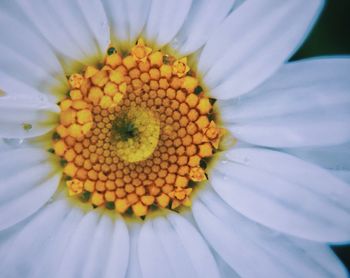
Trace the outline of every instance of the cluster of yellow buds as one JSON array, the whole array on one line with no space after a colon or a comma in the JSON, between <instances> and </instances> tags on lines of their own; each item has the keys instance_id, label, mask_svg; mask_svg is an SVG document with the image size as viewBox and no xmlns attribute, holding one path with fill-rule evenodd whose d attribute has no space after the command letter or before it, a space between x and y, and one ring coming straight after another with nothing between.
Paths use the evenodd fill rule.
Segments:
<instances>
[{"instance_id":1,"label":"cluster of yellow buds","mask_svg":"<svg viewBox=\"0 0 350 278\"><path fill-rule=\"evenodd\" d=\"M225 131L216 125L213 105L215 101L206 95L199 83L199 79L189 65L186 57L177 58L146 46L143 40L139 39L129 52L121 54L111 46L108 50L102 67L87 66L82 73L71 74L68 81L70 90L66 98L60 102L60 125L57 127L53 142L53 151L61 158L68 194L90 204L94 207L104 207L122 214L130 212L139 217L145 216L154 206L176 210L183 206L191 206L191 195L195 184L208 179L206 168L211 158L219 147L219 142Z\"/></svg>"}]
</instances>

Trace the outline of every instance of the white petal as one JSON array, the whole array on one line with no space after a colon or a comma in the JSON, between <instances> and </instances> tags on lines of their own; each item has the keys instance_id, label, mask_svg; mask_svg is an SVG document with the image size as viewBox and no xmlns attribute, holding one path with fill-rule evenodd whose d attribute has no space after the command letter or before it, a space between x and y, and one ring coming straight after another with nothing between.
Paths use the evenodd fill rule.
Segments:
<instances>
[{"instance_id":1,"label":"white petal","mask_svg":"<svg viewBox=\"0 0 350 278\"><path fill-rule=\"evenodd\" d=\"M336 111L324 112L318 111L316 112L282 116L280 118L276 117L269 119L263 119L254 121L247 123L237 124L226 126L238 139L248 142L252 144L278 148L289 147L320 146L342 144L350 139L350 130L348 125L350 118L350 112L347 107L341 106Z\"/></svg>"},{"instance_id":2,"label":"white petal","mask_svg":"<svg viewBox=\"0 0 350 278\"><path fill-rule=\"evenodd\" d=\"M306 251L307 255L311 257L321 266L330 273L332 277L348 277L347 271L345 267L340 260L332 250L329 246L317 243L310 241L293 238L289 239Z\"/></svg>"},{"instance_id":3,"label":"white petal","mask_svg":"<svg viewBox=\"0 0 350 278\"><path fill-rule=\"evenodd\" d=\"M210 250L200 234L189 222L182 217L176 214L172 213L168 215L168 218L176 232L180 238L182 244L186 250L188 255L190 258L193 266L197 273L197 277L219 277L219 272L214 258L210 251Z\"/></svg>"},{"instance_id":4,"label":"white petal","mask_svg":"<svg viewBox=\"0 0 350 278\"><path fill-rule=\"evenodd\" d=\"M108 21L106 13L104 8L100 0L90 0L87 5L86 0L78 0L78 4L81 11L87 23L87 26L92 34L93 40L97 41L98 49L102 57L104 56L109 46L110 42L110 33Z\"/></svg>"},{"instance_id":5,"label":"white petal","mask_svg":"<svg viewBox=\"0 0 350 278\"><path fill-rule=\"evenodd\" d=\"M148 16L151 0L136 0L132 1L124 0L119 1L109 0L104 0L103 3L110 23L111 29L111 35L113 40L115 44L119 44L123 48L127 49L131 47L135 42L138 38L145 24L146 20Z\"/></svg>"},{"instance_id":6,"label":"white petal","mask_svg":"<svg viewBox=\"0 0 350 278\"><path fill-rule=\"evenodd\" d=\"M141 226L139 223L133 223L129 225L130 237L130 243L129 262L126 277L127 278L133 278L142 277L142 274L139 259L138 252L138 243Z\"/></svg>"},{"instance_id":7,"label":"white petal","mask_svg":"<svg viewBox=\"0 0 350 278\"><path fill-rule=\"evenodd\" d=\"M350 116L350 82L348 76L350 69L350 59L335 58L329 59L306 60L299 62L290 63L284 66L269 80L261 86L252 94L237 101L233 100L219 102L224 121L236 137L253 144L275 147L288 147L319 146L341 144L350 140L350 130L349 126Z\"/></svg>"},{"instance_id":8,"label":"white petal","mask_svg":"<svg viewBox=\"0 0 350 278\"><path fill-rule=\"evenodd\" d=\"M350 192L348 186L347 186L332 175L327 171L313 164L306 162L295 157L281 152L266 149L256 148L241 148L239 149L233 149L225 153L226 157L233 162L238 163L268 172L294 183L299 184L311 190L316 190L321 194L328 196L345 208L350 209L350 203L347 202L349 197Z\"/></svg>"},{"instance_id":9,"label":"white petal","mask_svg":"<svg viewBox=\"0 0 350 278\"><path fill-rule=\"evenodd\" d=\"M337 170L333 170L335 171L331 171L333 175L334 175L340 179L344 181L350 185L350 171L345 171Z\"/></svg>"},{"instance_id":10,"label":"white petal","mask_svg":"<svg viewBox=\"0 0 350 278\"><path fill-rule=\"evenodd\" d=\"M5 151L13 150L19 148L24 148L28 147L30 148L34 146L29 144L31 144L31 141L29 140L17 138L0 138L0 153L4 152ZM35 140L34 137L33 140Z\"/></svg>"},{"instance_id":11,"label":"white petal","mask_svg":"<svg viewBox=\"0 0 350 278\"><path fill-rule=\"evenodd\" d=\"M90 248L90 241L94 234L97 226L98 220L98 216L96 212L91 212L86 214L74 232L69 242L68 247L65 252L62 263L61 263L58 271L54 277L70 277L74 278L79 276L83 267L84 267L85 261L88 257Z\"/></svg>"},{"instance_id":12,"label":"white petal","mask_svg":"<svg viewBox=\"0 0 350 278\"><path fill-rule=\"evenodd\" d=\"M16 238L25 225L29 223L33 218L34 217L30 217L16 225L13 226L0 232L0 262L4 261L5 257L9 254L11 248ZM1 272L0 270L0 274L1 276Z\"/></svg>"},{"instance_id":13,"label":"white petal","mask_svg":"<svg viewBox=\"0 0 350 278\"><path fill-rule=\"evenodd\" d=\"M238 232L234 230L227 228L224 223L199 201L197 199L193 205L193 212L196 220L201 231L209 243L230 266L242 277L269 277L289 277L275 261L271 261L262 250L258 248L251 243Z\"/></svg>"},{"instance_id":14,"label":"white petal","mask_svg":"<svg viewBox=\"0 0 350 278\"><path fill-rule=\"evenodd\" d=\"M158 238L154 230L152 221L146 221L142 226L139 236L138 245L138 254L142 275L142 277L146 278L157 277L174 277L169 262Z\"/></svg>"},{"instance_id":15,"label":"white petal","mask_svg":"<svg viewBox=\"0 0 350 278\"><path fill-rule=\"evenodd\" d=\"M40 257L42 248L50 242L51 238L55 233L68 211L68 208L66 202L60 201L47 206L42 210L18 233L10 248L6 257L1 262L1 267L0 269L6 272L1 274L2 277L32 277L34 268L38 263L38 257Z\"/></svg>"},{"instance_id":16,"label":"white petal","mask_svg":"<svg viewBox=\"0 0 350 278\"><path fill-rule=\"evenodd\" d=\"M319 241L330 242L342 242L350 240L350 221L348 221L350 212L350 186L333 176L325 170L316 166L289 155L275 151L260 149L247 149L235 149L226 153L227 161L223 161L218 164L211 178L214 189L229 205L251 219L277 230L303 238Z\"/></svg>"},{"instance_id":17,"label":"white petal","mask_svg":"<svg viewBox=\"0 0 350 278\"><path fill-rule=\"evenodd\" d=\"M219 271L221 276L219 277L226 277L239 278L240 276L233 270L231 266L226 263L215 251L216 250L212 250L212 252L215 256L215 259L217 263Z\"/></svg>"},{"instance_id":18,"label":"white petal","mask_svg":"<svg viewBox=\"0 0 350 278\"><path fill-rule=\"evenodd\" d=\"M125 277L128 265L129 257L129 237L128 230L123 220L119 219L115 221L113 234L110 239L110 245L108 257L106 265L106 268L104 276L106 278L112 277L121 278ZM135 252L132 256L136 256Z\"/></svg>"},{"instance_id":19,"label":"white petal","mask_svg":"<svg viewBox=\"0 0 350 278\"><path fill-rule=\"evenodd\" d=\"M52 166L46 161L35 165L26 167L26 168L19 171L14 175L14 173L9 177L0 179L0 203L5 203L10 200L16 199L16 197L26 193L34 188L44 180L52 173Z\"/></svg>"},{"instance_id":20,"label":"white petal","mask_svg":"<svg viewBox=\"0 0 350 278\"><path fill-rule=\"evenodd\" d=\"M97 55L100 60L103 57L107 46L106 42L109 37L107 20L100 2L96 0L89 1L89 5L79 1L61 0L63 1L52 1L38 0L29 2L20 0L18 2L27 16L44 37L48 40L53 48L58 52L63 54L72 59L81 61L85 58L90 58ZM92 10L96 11L92 17Z\"/></svg>"},{"instance_id":21,"label":"white petal","mask_svg":"<svg viewBox=\"0 0 350 278\"><path fill-rule=\"evenodd\" d=\"M39 84L35 85L29 85L25 83L21 80L16 77L11 76L6 72L0 72L0 87L1 85L0 94L0 99L6 96L14 97L18 97L22 99L27 99L33 101L41 101L45 102L56 103L60 98L59 94L55 95L50 93L46 94L40 92L33 86L40 86ZM26 74L20 71L24 75ZM67 90L62 90L65 91Z\"/></svg>"},{"instance_id":22,"label":"white petal","mask_svg":"<svg viewBox=\"0 0 350 278\"><path fill-rule=\"evenodd\" d=\"M236 212L228 206L215 194L207 192L201 195L202 202L196 200L193 209L195 218L201 230L213 247L231 267L235 269L240 276L246 277L329 277L331 273L319 263L305 247L294 243L289 237L274 232L249 220Z\"/></svg>"},{"instance_id":23,"label":"white petal","mask_svg":"<svg viewBox=\"0 0 350 278\"><path fill-rule=\"evenodd\" d=\"M22 55L7 47L0 44L0 67L1 65L0 74L0 85L3 91L9 93L22 94L26 96L33 95L38 97L42 94L36 90L39 89L49 96L48 97L54 101L56 97L48 95L45 91L61 85L58 79L50 75L49 70L34 64L30 61L23 59ZM29 86L29 91L22 91L16 92L15 89L22 89Z\"/></svg>"},{"instance_id":24,"label":"white petal","mask_svg":"<svg viewBox=\"0 0 350 278\"><path fill-rule=\"evenodd\" d=\"M0 230L2 230L12 226L25 219L34 213L44 205L55 192L57 188L61 175L57 174L46 181L42 183L37 187L22 195L13 200L7 202L0 205L1 212L0 213L1 222L0 223Z\"/></svg>"},{"instance_id":25,"label":"white petal","mask_svg":"<svg viewBox=\"0 0 350 278\"><path fill-rule=\"evenodd\" d=\"M301 0L289 1L267 0L251 0L245 2L231 13L206 44L201 54L198 66L204 77L204 83L212 89L212 95L217 98L225 99L244 94L258 85L275 72L296 50L303 40L313 24L320 10L322 0L305 1Z\"/></svg>"},{"instance_id":26,"label":"white petal","mask_svg":"<svg viewBox=\"0 0 350 278\"><path fill-rule=\"evenodd\" d=\"M103 1L103 2L109 23L111 27L111 36L113 36L115 40L128 40L129 35L128 32L128 27L129 21L128 14L126 10L126 4L124 0L119 1L107 0ZM141 11L141 9L137 10Z\"/></svg>"},{"instance_id":27,"label":"white petal","mask_svg":"<svg viewBox=\"0 0 350 278\"><path fill-rule=\"evenodd\" d=\"M35 264L35 273L34 277L52 277L56 274L65 253L68 247L68 243L75 231L84 215L79 208L72 208L66 216L61 222L60 227L57 229L52 237L52 240L46 244L42 251L41 257L36 260L40 260L40 264Z\"/></svg>"},{"instance_id":28,"label":"white petal","mask_svg":"<svg viewBox=\"0 0 350 278\"><path fill-rule=\"evenodd\" d=\"M197 50L202 46L203 46L219 25L229 13L235 4L235 0L227 0L215 2L208 0L203 1L194 1L184 24L179 32L170 44L175 49L184 56L189 54Z\"/></svg>"},{"instance_id":29,"label":"white petal","mask_svg":"<svg viewBox=\"0 0 350 278\"><path fill-rule=\"evenodd\" d=\"M19 83L24 83L30 88L35 88L39 89L43 92L54 87L65 85L65 78L63 70L57 58L51 49L41 37L30 29L28 25L21 23L19 19L15 19L13 15L0 11L0 32L2 36L0 44L0 88L5 91L11 93L14 89L10 82L6 82L6 77L11 78ZM28 90L17 93L28 94ZM20 37L18 34L20 29Z\"/></svg>"},{"instance_id":30,"label":"white petal","mask_svg":"<svg viewBox=\"0 0 350 278\"><path fill-rule=\"evenodd\" d=\"M90 242L91 246L88 251L87 257L84 263L84 267L81 273L82 277L87 278L101 277L104 272L105 266L104 262L108 259L108 253L106 252L110 247L111 240L113 229L112 221L109 215L104 215L106 216L102 216L98 223L94 234Z\"/></svg>"},{"instance_id":31,"label":"white petal","mask_svg":"<svg viewBox=\"0 0 350 278\"><path fill-rule=\"evenodd\" d=\"M146 25L144 30L144 34L145 38L148 42L156 44L156 46L161 47L166 44L173 39L183 24L190 9L193 0L181 0L177 1L167 0L161 1L152 1L149 14Z\"/></svg>"},{"instance_id":32,"label":"white petal","mask_svg":"<svg viewBox=\"0 0 350 278\"><path fill-rule=\"evenodd\" d=\"M156 235L169 262L171 268L171 272L174 277L182 278L183 277L196 277L196 273L192 265L192 263L188 255L186 250L181 242L181 240L167 219L159 216L152 220L153 228Z\"/></svg>"},{"instance_id":33,"label":"white petal","mask_svg":"<svg viewBox=\"0 0 350 278\"><path fill-rule=\"evenodd\" d=\"M308 59L295 62L291 62L286 64L263 84L250 94L243 97L238 100L234 100L219 101L224 120L225 122L230 123L245 122L251 120L304 112L319 109L325 110L336 107L342 104L346 104L350 103L350 96L349 92L350 86L349 74L350 68L350 59L340 58L336 58L324 59Z\"/></svg>"},{"instance_id":34,"label":"white petal","mask_svg":"<svg viewBox=\"0 0 350 278\"><path fill-rule=\"evenodd\" d=\"M11 149L11 146L2 138L0 138L0 152Z\"/></svg>"},{"instance_id":35,"label":"white petal","mask_svg":"<svg viewBox=\"0 0 350 278\"><path fill-rule=\"evenodd\" d=\"M75 207L67 209L66 201L58 201L49 206L41 211L39 215L42 221L31 221L28 226L32 227L30 231L25 227L20 233L21 237L16 237L16 248L6 249L11 251L3 263L7 265L6 273L19 273L20 271L31 277L54 277L62 261L62 256L67 256L66 252L76 239L70 239L75 236L77 229L87 221L80 209ZM115 270L112 272L106 272L105 277L123 277L127 266L128 254L128 249L122 248L122 245L129 246L126 227L122 221L116 221L114 234L118 237L112 236L111 222L109 216L104 216L98 224L95 232L90 239L86 240L88 250L86 253L87 257L80 269L79 276L86 277L90 275L93 277L103 277L102 275L95 275L98 268L100 274L105 270ZM62 207L66 210L66 214L59 216L55 211ZM108 260L110 263L112 258L115 266L108 266ZM52 208L57 206L60 204L59 208L54 211ZM110 253L104 252L110 248ZM106 261L107 265L100 263ZM81 222L81 218L85 220ZM122 234L127 235L121 237ZM118 252L119 256L115 256Z\"/></svg>"},{"instance_id":36,"label":"white petal","mask_svg":"<svg viewBox=\"0 0 350 278\"><path fill-rule=\"evenodd\" d=\"M42 135L54 128L58 122L58 115L59 109L57 105L42 101L24 99L14 96L4 96L0 98L0 137L11 138L27 138Z\"/></svg>"},{"instance_id":37,"label":"white petal","mask_svg":"<svg viewBox=\"0 0 350 278\"><path fill-rule=\"evenodd\" d=\"M30 160L26 158L24 159L24 163L19 162L19 170L23 169L27 175L12 170L10 175L5 174L1 181L1 187L4 188L1 193L0 216L1 221L0 226L0 230L10 227L30 216L43 206L55 192L62 174L56 172L55 166L48 161L42 162L44 155L38 151L30 149L18 149L13 151L7 151L1 154L1 158L5 158L14 155L14 157L21 157L21 155L38 155L38 160L33 159L33 164L38 166L31 167ZM14 163L14 159L8 158L9 166ZM14 192L8 191L13 188Z\"/></svg>"},{"instance_id":38,"label":"white petal","mask_svg":"<svg viewBox=\"0 0 350 278\"><path fill-rule=\"evenodd\" d=\"M5 150L0 152L0 175L1 173L0 182L4 183L4 187L6 187L5 183L8 183L8 177L16 178L16 176L20 174L21 171L24 171L33 167L39 165L43 162L47 162L52 155L48 152L44 150L35 148L22 148L18 149L11 149ZM15 185L12 185L11 188L15 188Z\"/></svg>"},{"instance_id":39,"label":"white petal","mask_svg":"<svg viewBox=\"0 0 350 278\"><path fill-rule=\"evenodd\" d=\"M284 149L282 150L296 156L302 159L313 163L325 168L332 170L339 171L346 170L350 170L350 159L349 161L350 153L350 142L341 145L331 146L309 147L300 148Z\"/></svg>"}]
</instances>

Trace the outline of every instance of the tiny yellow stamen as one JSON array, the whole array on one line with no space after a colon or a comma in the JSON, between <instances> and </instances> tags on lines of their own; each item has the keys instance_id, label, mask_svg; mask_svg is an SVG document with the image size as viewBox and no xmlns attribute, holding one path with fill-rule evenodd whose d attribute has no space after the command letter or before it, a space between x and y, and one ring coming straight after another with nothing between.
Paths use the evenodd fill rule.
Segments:
<instances>
[{"instance_id":1,"label":"tiny yellow stamen","mask_svg":"<svg viewBox=\"0 0 350 278\"><path fill-rule=\"evenodd\" d=\"M136 62L134 57L130 55L128 56L126 56L123 60L123 65L129 70L135 67L136 66Z\"/></svg>"},{"instance_id":2,"label":"tiny yellow stamen","mask_svg":"<svg viewBox=\"0 0 350 278\"><path fill-rule=\"evenodd\" d=\"M117 70L113 71L111 71L109 76L111 81L112 81L117 84L121 84L124 80L124 76L122 72Z\"/></svg>"},{"instance_id":3,"label":"tiny yellow stamen","mask_svg":"<svg viewBox=\"0 0 350 278\"><path fill-rule=\"evenodd\" d=\"M132 205L132 209L135 215L141 217L139 216L143 216L147 214L147 206L143 205L142 202L137 202L136 204Z\"/></svg>"},{"instance_id":4,"label":"tiny yellow stamen","mask_svg":"<svg viewBox=\"0 0 350 278\"><path fill-rule=\"evenodd\" d=\"M208 127L204 128L203 131L204 135L203 138L203 142L209 142L211 143L213 147L217 149L219 146L220 140L223 135L224 135L224 131L222 128L218 128L215 123L214 121L211 121Z\"/></svg>"},{"instance_id":5,"label":"tiny yellow stamen","mask_svg":"<svg viewBox=\"0 0 350 278\"><path fill-rule=\"evenodd\" d=\"M72 103L72 107L77 110L78 110L82 109L87 108L88 104L85 101L81 100L74 100Z\"/></svg>"},{"instance_id":6,"label":"tiny yellow stamen","mask_svg":"<svg viewBox=\"0 0 350 278\"><path fill-rule=\"evenodd\" d=\"M87 122L89 123L85 123L81 128L81 130L83 134L84 135L88 134L88 132L92 129L93 125L93 123L91 122Z\"/></svg>"},{"instance_id":7,"label":"tiny yellow stamen","mask_svg":"<svg viewBox=\"0 0 350 278\"><path fill-rule=\"evenodd\" d=\"M75 138L79 138L83 135L82 132L82 126L77 124L73 124L68 127L68 134L73 137Z\"/></svg>"},{"instance_id":8,"label":"tiny yellow stamen","mask_svg":"<svg viewBox=\"0 0 350 278\"><path fill-rule=\"evenodd\" d=\"M108 76L108 72L104 70L101 70L91 77L91 80L94 85L99 87L103 87L108 81L109 80Z\"/></svg>"},{"instance_id":9,"label":"tiny yellow stamen","mask_svg":"<svg viewBox=\"0 0 350 278\"><path fill-rule=\"evenodd\" d=\"M66 127L62 125L60 125L56 128L56 132L61 136L59 137L64 138L68 136L68 131Z\"/></svg>"},{"instance_id":10,"label":"tiny yellow stamen","mask_svg":"<svg viewBox=\"0 0 350 278\"><path fill-rule=\"evenodd\" d=\"M84 79L82 75L75 73L77 74L72 74L69 78L69 83L72 88L76 88L78 89L80 88L82 84Z\"/></svg>"},{"instance_id":11,"label":"tiny yellow stamen","mask_svg":"<svg viewBox=\"0 0 350 278\"><path fill-rule=\"evenodd\" d=\"M55 154L60 155L58 156L63 156L65 152L67 149L67 147L63 140L60 140L56 142L53 147L54 147Z\"/></svg>"},{"instance_id":12,"label":"tiny yellow stamen","mask_svg":"<svg viewBox=\"0 0 350 278\"><path fill-rule=\"evenodd\" d=\"M123 94L119 93L117 93L113 96L113 100L114 104L118 104L123 98Z\"/></svg>"},{"instance_id":13,"label":"tiny yellow stamen","mask_svg":"<svg viewBox=\"0 0 350 278\"><path fill-rule=\"evenodd\" d=\"M141 200L144 204L149 206L153 204L155 200L154 196L146 195L145 195L141 197Z\"/></svg>"},{"instance_id":14,"label":"tiny yellow stamen","mask_svg":"<svg viewBox=\"0 0 350 278\"><path fill-rule=\"evenodd\" d=\"M74 163L70 162L65 166L63 173L64 172L67 176L74 177L78 169L75 165Z\"/></svg>"},{"instance_id":15,"label":"tiny yellow stamen","mask_svg":"<svg viewBox=\"0 0 350 278\"><path fill-rule=\"evenodd\" d=\"M162 65L163 61L163 55L160 51L156 51L149 55L149 59L151 66L155 66L160 67Z\"/></svg>"},{"instance_id":16,"label":"tiny yellow stamen","mask_svg":"<svg viewBox=\"0 0 350 278\"><path fill-rule=\"evenodd\" d=\"M209 143L206 143L199 145L199 156L203 158L205 157L209 157L212 156L212 148L210 144Z\"/></svg>"},{"instance_id":17,"label":"tiny yellow stamen","mask_svg":"<svg viewBox=\"0 0 350 278\"><path fill-rule=\"evenodd\" d=\"M152 49L150 47L146 47L144 42L143 39L140 38L137 42L137 43L131 50L132 55L135 60L144 62L146 60L148 55L152 52Z\"/></svg>"},{"instance_id":18,"label":"tiny yellow stamen","mask_svg":"<svg viewBox=\"0 0 350 278\"><path fill-rule=\"evenodd\" d=\"M121 65L122 61L122 59L120 55L116 53L115 53L111 55L108 55L106 58L106 64L110 66L110 67L114 69L118 66Z\"/></svg>"},{"instance_id":19,"label":"tiny yellow stamen","mask_svg":"<svg viewBox=\"0 0 350 278\"><path fill-rule=\"evenodd\" d=\"M102 97L99 104L100 105L102 109L106 109L112 106L113 104L112 98L110 96L106 95L102 96Z\"/></svg>"},{"instance_id":20,"label":"tiny yellow stamen","mask_svg":"<svg viewBox=\"0 0 350 278\"><path fill-rule=\"evenodd\" d=\"M127 85L124 81L123 83L119 85L119 91L124 94L126 92L127 88Z\"/></svg>"},{"instance_id":21,"label":"tiny yellow stamen","mask_svg":"<svg viewBox=\"0 0 350 278\"><path fill-rule=\"evenodd\" d=\"M108 190L105 194L105 200L108 202L114 202L116 197L114 193L115 192L109 191Z\"/></svg>"},{"instance_id":22,"label":"tiny yellow stamen","mask_svg":"<svg viewBox=\"0 0 350 278\"><path fill-rule=\"evenodd\" d=\"M160 207L164 208L167 207L170 201L170 197L167 195L163 193L161 195L156 198L157 202L158 203Z\"/></svg>"},{"instance_id":23,"label":"tiny yellow stamen","mask_svg":"<svg viewBox=\"0 0 350 278\"><path fill-rule=\"evenodd\" d=\"M185 90L189 93L193 93L198 85L198 80L195 78L191 76L185 76L182 84L182 88L187 89Z\"/></svg>"},{"instance_id":24,"label":"tiny yellow stamen","mask_svg":"<svg viewBox=\"0 0 350 278\"><path fill-rule=\"evenodd\" d=\"M123 213L128 209L129 205L127 200L125 199L117 199L115 202L115 206L116 210L120 213Z\"/></svg>"},{"instance_id":25,"label":"tiny yellow stamen","mask_svg":"<svg viewBox=\"0 0 350 278\"><path fill-rule=\"evenodd\" d=\"M79 124L84 124L90 122L92 122L93 118L92 120L92 115L91 111L87 109L84 109L77 112L77 120Z\"/></svg>"},{"instance_id":26,"label":"tiny yellow stamen","mask_svg":"<svg viewBox=\"0 0 350 278\"><path fill-rule=\"evenodd\" d=\"M189 94L186 98L186 102L189 106L189 107L193 108L196 107L197 103L198 105L199 97L197 95L193 94Z\"/></svg>"},{"instance_id":27,"label":"tiny yellow stamen","mask_svg":"<svg viewBox=\"0 0 350 278\"><path fill-rule=\"evenodd\" d=\"M192 167L195 167L199 165L200 163L201 157L199 155L195 155L195 156L190 157L188 165Z\"/></svg>"},{"instance_id":28,"label":"tiny yellow stamen","mask_svg":"<svg viewBox=\"0 0 350 278\"><path fill-rule=\"evenodd\" d=\"M188 183L189 179L188 181L188 178L181 176L177 176L175 183L175 186L178 187L186 187Z\"/></svg>"},{"instance_id":29,"label":"tiny yellow stamen","mask_svg":"<svg viewBox=\"0 0 350 278\"><path fill-rule=\"evenodd\" d=\"M160 68L160 73L161 77L166 77L164 78L170 79L172 74L172 67L169 65L163 64Z\"/></svg>"},{"instance_id":30,"label":"tiny yellow stamen","mask_svg":"<svg viewBox=\"0 0 350 278\"><path fill-rule=\"evenodd\" d=\"M205 128L209 125L209 121L207 117L208 116L200 116L196 122L197 126L198 124L199 129L203 129Z\"/></svg>"},{"instance_id":31,"label":"tiny yellow stamen","mask_svg":"<svg viewBox=\"0 0 350 278\"><path fill-rule=\"evenodd\" d=\"M176 188L175 190L169 193L169 196L173 198L174 198L171 209L174 209L178 207L180 205L190 206L191 205L191 201L189 197L190 193L192 192L192 188Z\"/></svg>"},{"instance_id":32,"label":"tiny yellow stamen","mask_svg":"<svg viewBox=\"0 0 350 278\"><path fill-rule=\"evenodd\" d=\"M109 82L105 85L104 89L104 93L109 96L113 97L118 90L118 85L113 82Z\"/></svg>"},{"instance_id":33,"label":"tiny yellow stamen","mask_svg":"<svg viewBox=\"0 0 350 278\"><path fill-rule=\"evenodd\" d=\"M94 182L90 180L86 180L84 184L84 189L89 192L94 192L95 188L95 182Z\"/></svg>"},{"instance_id":34,"label":"tiny yellow stamen","mask_svg":"<svg viewBox=\"0 0 350 278\"><path fill-rule=\"evenodd\" d=\"M69 149L64 153L64 157L68 162L72 162L76 156L76 154L74 150L73 149Z\"/></svg>"},{"instance_id":35,"label":"tiny yellow stamen","mask_svg":"<svg viewBox=\"0 0 350 278\"><path fill-rule=\"evenodd\" d=\"M76 112L75 111L71 109L67 109L67 110L61 112L60 117L60 121L62 125L67 126L71 125L71 124L75 123Z\"/></svg>"},{"instance_id":36,"label":"tiny yellow stamen","mask_svg":"<svg viewBox=\"0 0 350 278\"><path fill-rule=\"evenodd\" d=\"M92 66L88 66L86 69L84 76L86 78L90 78L96 74L98 73L98 69Z\"/></svg>"},{"instance_id":37,"label":"tiny yellow stamen","mask_svg":"<svg viewBox=\"0 0 350 278\"><path fill-rule=\"evenodd\" d=\"M205 172L202 168L198 167L193 167L195 168L191 168L189 175L190 179L193 181L194 181L198 182L203 181L207 179L205 173Z\"/></svg>"},{"instance_id":38,"label":"tiny yellow stamen","mask_svg":"<svg viewBox=\"0 0 350 278\"><path fill-rule=\"evenodd\" d=\"M201 114L208 114L212 107L208 98L202 98L201 100L200 98L199 105L198 103L197 108Z\"/></svg>"},{"instance_id":39,"label":"tiny yellow stamen","mask_svg":"<svg viewBox=\"0 0 350 278\"><path fill-rule=\"evenodd\" d=\"M77 179L74 179L66 182L68 188L68 192L69 196L74 196L79 194L83 192L83 182Z\"/></svg>"},{"instance_id":40,"label":"tiny yellow stamen","mask_svg":"<svg viewBox=\"0 0 350 278\"><path fill-rule=\"evenodd\" d=\"M72 100L81 100L82 98L82 94L80 90L76 89L70 91L70 96Z\"/></svg>"},{"instance_id":41,"label":"tiny yellow stamen","mask_svg":"<svg viewBox=\"0 0 350 278\"><path fill-rule=\"evenodd\" d=\"M184 57L180 59L175 61L173 65L173 74L175 74L179 77L183 77L184 76L188 73L190 69L188 65L187 64L187 59L188 58Z\"/></svg>"},{"instance_id":42,"label":"tiny yellow stamen","mask_svg":"<svg viewBox=\"0 0 350 278\"><path fill-rule=\"evenodd\" d=\"M90 91L89 89L88 99L95 105L97 105L98 104L100 100L103 95L103 93L101 89L97 87L91 87Z\"/></svg>"},{"instance_id":43,"label":"tiny yellow stamen","mask_svg":"<svg viewBox=\"0 0 350 278\"><path fill-rule=\"evenodd\" d=\"M61 111L65 111L70 108L72 104L72 100L68 99L63 100L60 104L60 107Z\"/></svg>"},{"instance_id":44,"label":"tiny yellow stamen","mask_svg":"<svg viewBox=\"0 0 350 278\"><path fill-rule=\"evenodd\" d=\"M92 193L91 201L93 205L97 206L101 206L104 202L104 197L101 193L95 192Z\"/></svg>"}]
</instances>

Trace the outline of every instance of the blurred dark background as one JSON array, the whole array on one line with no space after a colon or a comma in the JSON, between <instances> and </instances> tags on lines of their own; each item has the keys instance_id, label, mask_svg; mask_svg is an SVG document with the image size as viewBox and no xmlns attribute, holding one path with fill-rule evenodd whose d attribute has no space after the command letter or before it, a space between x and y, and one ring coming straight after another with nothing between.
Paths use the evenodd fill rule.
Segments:
<instances>
[{"instance_id":1,"label":"blurred dark background","mask_svg":"<svg viewBox=\"0 0 350 278\"><path fill-rule=\"evenodd\" d=\"M313 30L308 38L296 54L292 58L292 60L301 59L307 57L322 55L341 54L339 55L350 54L350 0L328 0L322 13Z\"/></svg>"},{"instance_id":2,"label":"blurred dark background","mask_svg":"<svg viewBox=\"0 0 350 278\"><path fill-rule=\"evenodd\" d=\"M292 57L292 61L309 57L324 55L327 56L334 54L343 55L350 55L350 0L328 0L322 13L316 25L308 38L296 54ZM350 271L350 245L345 246L333 246L333 249ZM348 219L343 221L350 221Z\"/></svg>"}]
</instances>

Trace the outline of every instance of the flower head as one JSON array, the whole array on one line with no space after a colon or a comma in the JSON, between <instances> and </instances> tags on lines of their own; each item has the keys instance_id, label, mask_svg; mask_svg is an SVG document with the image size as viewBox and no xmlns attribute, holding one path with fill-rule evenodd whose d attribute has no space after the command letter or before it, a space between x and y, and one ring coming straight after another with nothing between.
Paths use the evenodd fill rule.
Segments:
<instances>
[{"instance_id":1,"label":"flower head","mask_svg":"<svg viewBox=\"0 0 350 278\"><path fill-rule=\"evenodd\" d=\"M322 0L294 1L257 0L210 2L204 1L77 1L21 1L5 5L0 14L0 90L0 195L1 277L231 277L235 276L298 277L347 276L327 245L331 243L343 243L349 240L350 188L347 183L347 170L337 171L333 165L346 164L349 139L349 60L345 58L314 59L290 63L286 62L303 39L321 9ZM336 154L336 160L327 154Z\"/></svg>"}]
</instances>

